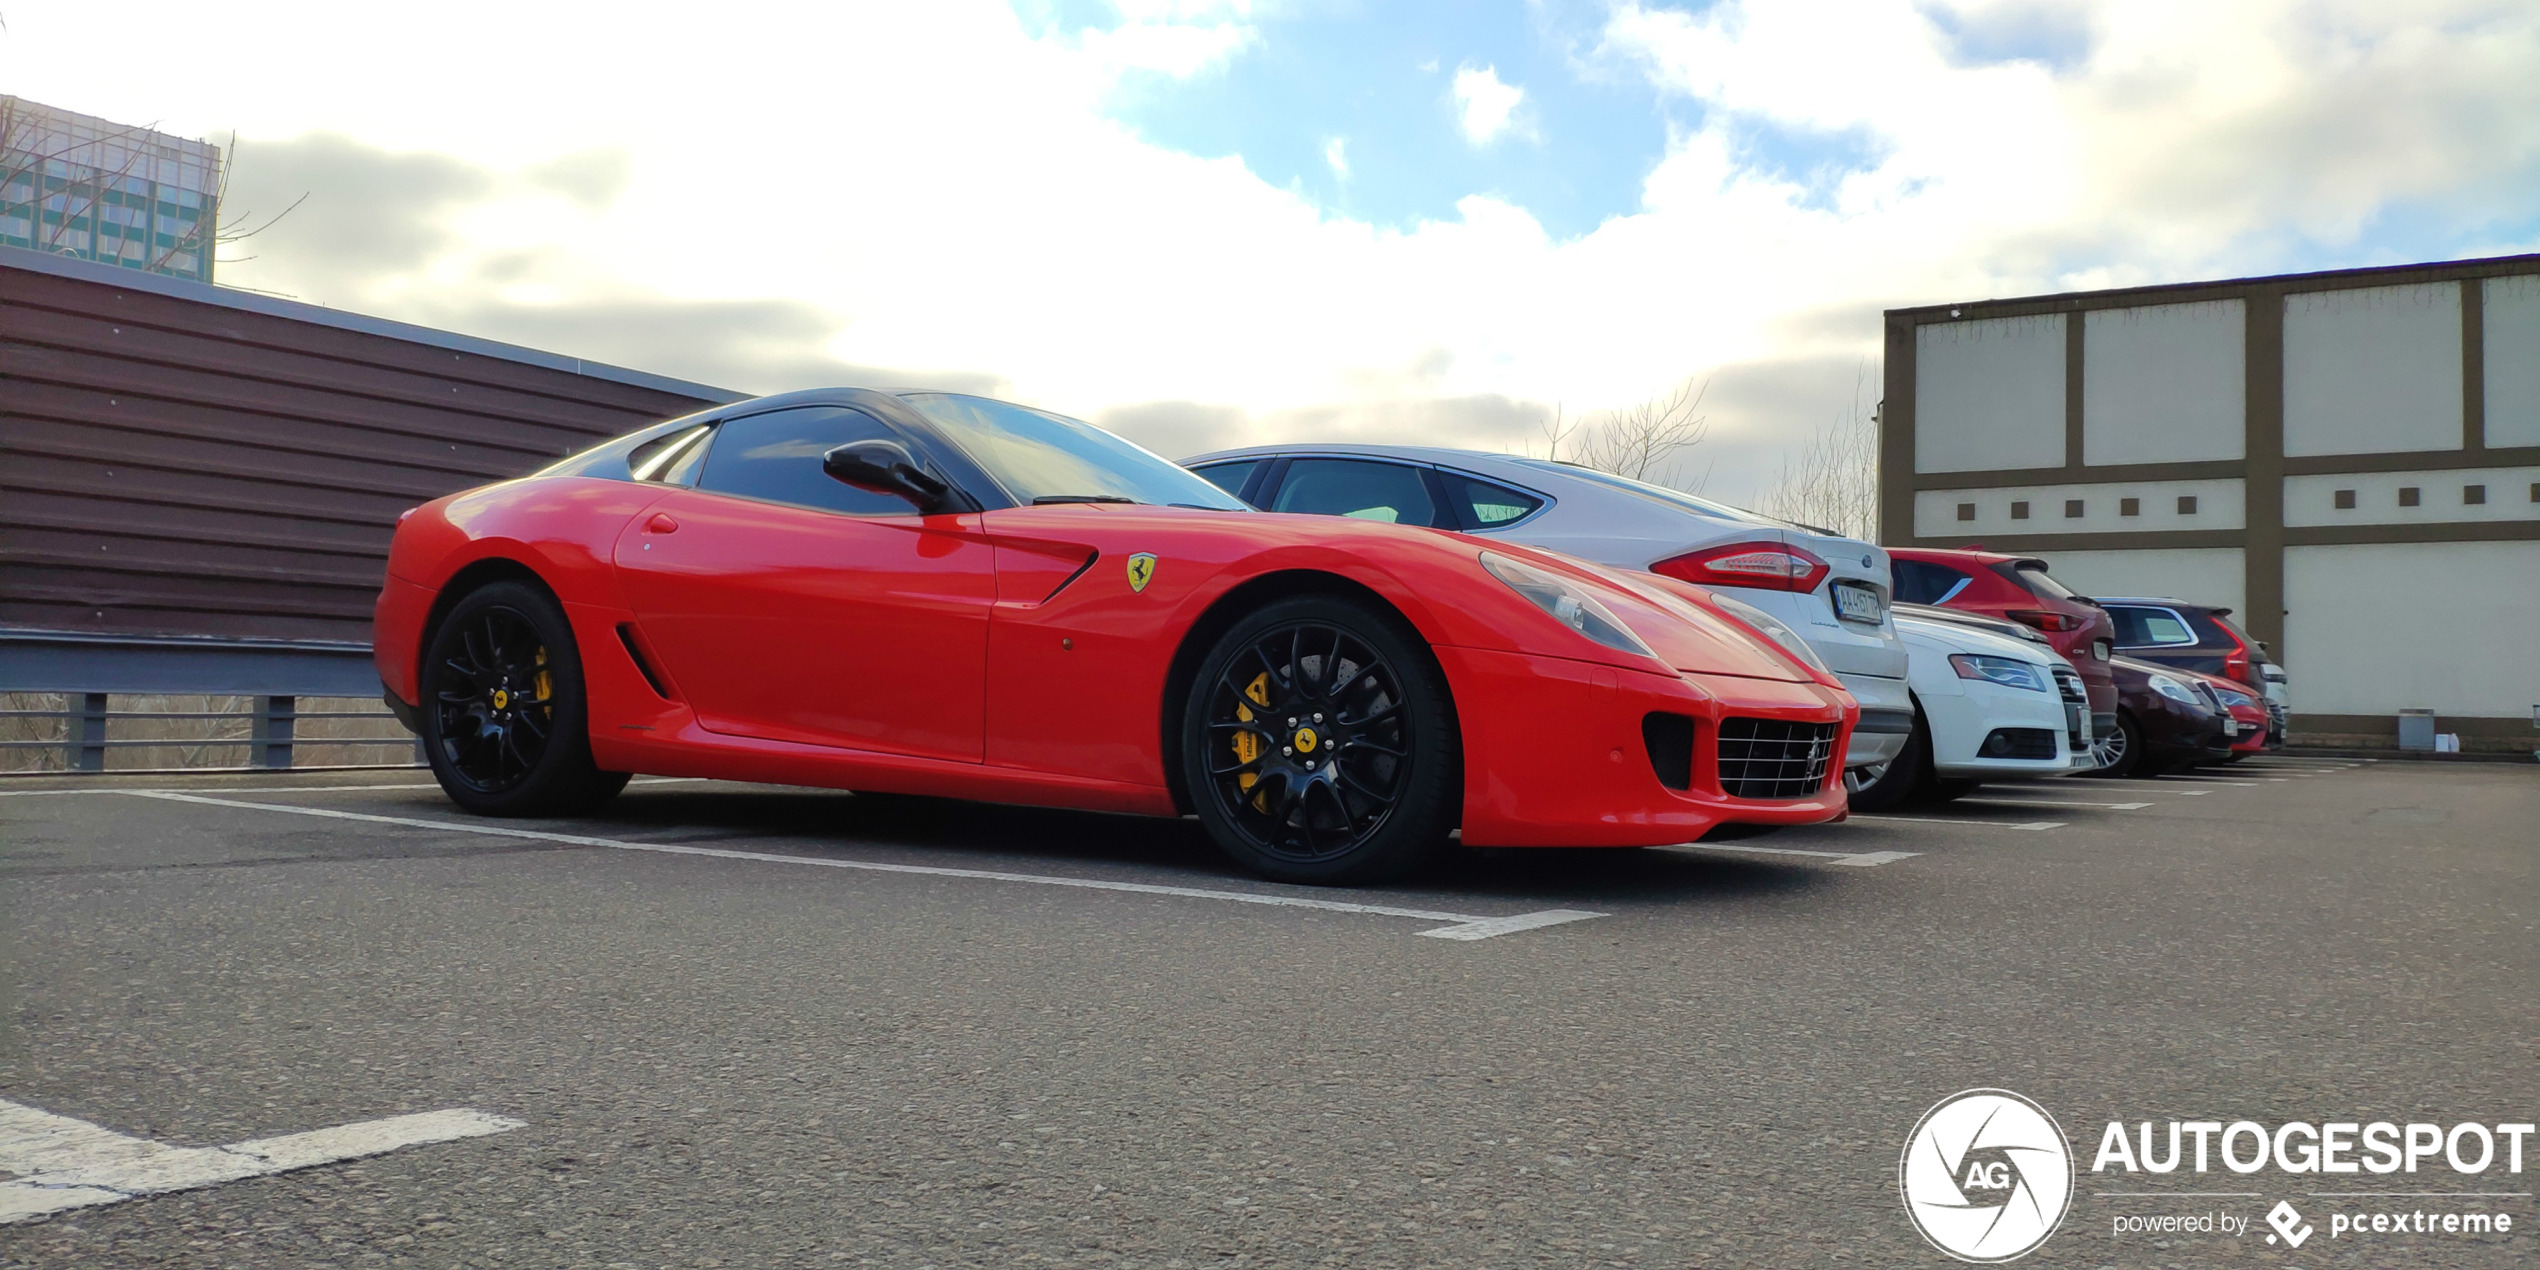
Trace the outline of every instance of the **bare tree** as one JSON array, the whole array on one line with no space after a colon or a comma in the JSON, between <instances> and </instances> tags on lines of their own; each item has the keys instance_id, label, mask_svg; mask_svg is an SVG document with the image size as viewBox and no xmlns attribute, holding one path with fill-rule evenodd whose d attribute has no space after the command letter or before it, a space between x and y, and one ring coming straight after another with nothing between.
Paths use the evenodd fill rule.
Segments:
<instances>
[{"instance_id":1,"label":"bare tree","mask_svg":"<svg viewBox=\"0 0 2540 1270\"><path fill-rule=\"evenodd\" d=\"M1773 516L1875 542L1878 514L1877 461L1877 411L1864 411L1867 364L1857 373L1854 392L1844 414L1824 425L1803 443L1797 455L1785 458L1778 481L1763 501L1763 509Z\"/></svg>"},{"instance_id":2,"label":"bare tree","mask_svg":"<svg viewBox=\"0 0 2540 1270\"><path fill-rule=\"evenodd\" d=\"M122 188L139 168L157 131L155 126L128 125L89 140L52 133L20 98L0 96L0 209L25 208L33 247L49 251L75 250L70 236L84 227L89 235L88 254L95 257L108 191ZM238 147L234 131L226 148L216 148L214 189L209 191L203 215L170 245L156 248L146 267L157 272L185 253L216 253L221 246L242 241L272 227L309 197L306 192L282 211L254 224L253 212L228 214L228 193ZM70 170L71 179L58 195L48 188L48 167L57 161ZM113 166L80 162L71 156L84 149L97 158L118 152L122 160ZM58 214L48 228L45 212Z\"/></svg>"},{"instance_id":3,"label":"bare tree","mask_svg":"<svg viewBox=\"0 0 2540 1270\"><path fill-rule=\"evenodd\" d=\"M1707 437L1708 420L1698 411L1708 383L1688 381L1630 407L1606 412L1601 416L1571 420L1559 404L1538 430L1544 442L1544 459L1575 464L1633 479L1683 487L1672 460ZM1708 471L1689 488L1697 489L1708 480Z\"/></svg>"}]
</instances>

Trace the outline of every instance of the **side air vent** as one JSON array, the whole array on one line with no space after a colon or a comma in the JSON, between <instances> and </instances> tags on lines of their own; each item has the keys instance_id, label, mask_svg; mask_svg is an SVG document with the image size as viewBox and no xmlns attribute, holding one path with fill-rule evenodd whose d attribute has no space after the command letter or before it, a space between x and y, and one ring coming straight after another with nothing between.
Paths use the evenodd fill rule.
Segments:
<instances>
[{"instance_id":1,"label":"side air vent","mask_svg":"<svg viewBox=\"0 0 2540 1270\"><path fill-rule=\"evenodd\" d=\"M619 638L632 663L655 693L666 701L674 699L661 678L648 662L635 639L633 628L630 624L620 624L615 628Z\"/></svg>"},{"instance_id":2,"label":"side air vent","mask_svg":"<svg viewBox=\"0 0 2540 1270\"><path fill-rule=\"evenodd\" d=\"M1662 785L1675 790L1690 790L1695 724L1689 716L1664 712L1653 712L1645 715L1642 727L1646 750L1654 772Z\"/></svg>"}]
</instances>

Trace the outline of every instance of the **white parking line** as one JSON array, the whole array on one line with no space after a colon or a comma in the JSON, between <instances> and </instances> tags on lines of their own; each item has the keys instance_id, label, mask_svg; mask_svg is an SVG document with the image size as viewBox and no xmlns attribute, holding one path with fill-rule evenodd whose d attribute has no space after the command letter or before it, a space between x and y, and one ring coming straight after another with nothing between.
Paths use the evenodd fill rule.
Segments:
<instances>
[{"instance_id":1,"label":"white parking line","mask_svg":"<svg viewBox=\"0 0 2540 1270\"><path fill-rule=\"evenodd\" d=\"M1868 815L1855 813L1848 820L1890 823L1903 823L2032 831L2043 831L2066 827L2067 822L2044 821L2017 823L1991 821L1888 815Z\"/></svg>"},{"instance_id":2,"label":"white parking line","mask_svg":"<svg viewBox=\"0 0 2540 1270\"><path fill-rule=\"evenodd\" d=\"M211 798L173 791L122 791L138 797L471 834L621 850L910 875L956 878L1203 899L1446 922L1452 925L1417 933L1429 937L1470 940L1605 916L1603 912L1557 909L1507 916L1476 915L1290 896L932 866L911 865L629 841L518 828Z\"/></svg>"},{"instance_id":3,"label":"white parking line","mask_svg":"<svg viewBox=\"0 0 2540 1270\"><path fill-rule=\"evenodd\" d=\"M2258 788L2260 781L2274 781L2282 784L2281 778L2259 778L2259 781L2234 781L2200 776L2167 774L2151 778L2155 781L2185 784L2196 784L2250 788Z\"/></svg>"},{"instance_id":4,"label":"white parking line","mask_svg":"<svg viewBox=\"0 0 2540 1270\"><path fill-rule=\"evenodd\" d=\"M1921 853L1898 851L1881 851L1854 853L1756 846L1734 843L1705 843L1697 842L1670 849L1676 850L1719 851L1816 858L1824 860L1829 864L1852 867L1874 867L1913 857Z\"/></svg>"},{"instance_id":5,"label":"white parking line","mask_svg":"<svg viewBox=\"0 0 2540 1270\"><path fill-rule=\"evenodd\" d=\"M2041 799L2019 797L1986 795L1963 797L1955 801L1963 804L2135 810L2156 805L2148 802L2099 802Z\"/></svg>"},{"instance_id":6,"label":"white parking line","mask_svg":"<svg viewBox=\"0 0 2540 1270\"><path fill-rule=\"evenodd\" d=\"M0 1183L0 1226L59 1212L392 1152L404 1147L496 1134L523 1127L523 1122L467 1108L391 1117L216 1147L179 1148L107 1130L83 1121L0 1099L0 1172L18 1175Z\"/></svg>"},{"instance_id":7,"label":"white parking line","mask_svg":"<svg viewBox=\"0 0 2540 1270\"><path fill-rule=\"evenodd\" d=\"M441 787L434 782L406 783L302 786L253 786L238 791L251 794L399 790L436 790ZM123 794L200 793L208 791L200 789L102 787L98 788L68 788L0 791L0 797L84 794ZM710 778L639 778L629 782L629 786L639 786L681 783L703 783Z\"/></svg>"}]
</instances>

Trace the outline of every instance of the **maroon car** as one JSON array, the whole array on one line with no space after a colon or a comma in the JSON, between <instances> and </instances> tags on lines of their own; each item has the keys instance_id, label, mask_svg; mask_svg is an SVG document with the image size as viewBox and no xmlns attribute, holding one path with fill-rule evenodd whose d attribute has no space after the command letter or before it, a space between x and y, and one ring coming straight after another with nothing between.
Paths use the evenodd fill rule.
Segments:
<instances>
[{"instance_id":1,"label":"maroon car","mask_svg":"<svg viewBox=\"0 0 2540 1270\"><path fill-rule=\"evenodd\" d=\"M1895 602L1938 606L2014 621L2037 631L2080 673L2093 715L2092 736L2104 738L2116 732L2119 694L2110 666L2115 629L2109 615L2091 600L2077 595L2049 576L2047 562L2034 558L1972 550L1889 548Z\"/></svg>"}]
</instances>

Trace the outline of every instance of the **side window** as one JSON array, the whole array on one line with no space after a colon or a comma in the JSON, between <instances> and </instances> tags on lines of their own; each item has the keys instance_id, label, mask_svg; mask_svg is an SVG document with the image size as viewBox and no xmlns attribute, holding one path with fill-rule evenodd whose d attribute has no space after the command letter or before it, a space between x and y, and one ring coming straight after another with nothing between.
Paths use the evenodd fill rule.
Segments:
<instances>
[{"instance_id":1,"label":"side window","mask_svg":"<svg viewBox=\"0 0 2540 1270\"><path fill-rule=\"evenodd\" d=\"M2191 645L2197 643L2197 637L2185 622L2169 610L2119 605L2107 607L2115 628L2115 642L2118 646L2134 648Z\"/></svg>"},{"instance_id":2,"label":"side window","mask_svg":"<svg viewBox=\"0 0 2540 1270\"><path fill-rule=\"evenodd\" d=\"M1260 464L1260 460L1239 460L1212 464L1192 470L1228 494L1239 497L1245 483Z\"/></svg>"},{"instance_id":3,"label":"side window","mask_svg":"<svg viewBox=\"0 0 2540 1270\"><path fill-rule=\"evenodd\" d=\"M1895 558L1892 562L1895 581L1895 599L1900 602L1929 605L1937 605L1952 597L1970 581L1968 575L1947 566Z\"/></svg>"},{"instance_id":4,"label":"side window","mask_svg":"<svg viewBox=\"0 0 2540 1270\"><path fill-rule=\"evenodd\" d=\"M821 457L831 448L858 440L906 440L871 416L843 407L820 406L782 410L730 420L719 427L707 452L697 487L713 492L856 515L914 515L914 508L905 500L852 487L825 474Z\"/></svg>"},{"instance_id":5,"label":"side window","mask_svg":"<svg viewBox=\"0 0 2540 1270\"><path fill-rule=\"evenodd\" d=\"M1465 523L1477 529L1488 530L1511 524L1525 517L1543 505L1543 499L1512 488L1451 473L1440 473L1450 496Z\"/></svg>"},{"instance_id":6,"label":"side window","mask_svg":"<svg viewBox=\"0 0 2540 1270\"><path fill-rule=\"evenodd\" d=\"M649 442L629 454L630 473L635 480L684 485L693 484L713 429L709 426L702 426Z\"/></svg>"},{"instance_id":7,"label":"side window","mask_svg":"<svg viewBox=\"0 0 2540 1270\"><path fill-rule=\"evenodd\" d=\"M1420 469L1402 464L1362 460L1302 459L1290 463L1271 511L1335 515L1385 522L1429 526L1437 523L1436 511Z\"/></svg>"}]
</instances>

